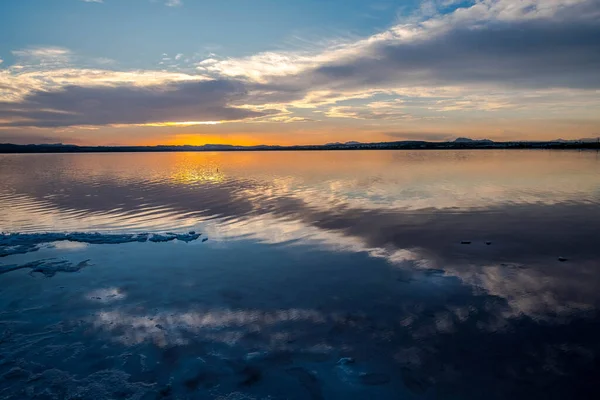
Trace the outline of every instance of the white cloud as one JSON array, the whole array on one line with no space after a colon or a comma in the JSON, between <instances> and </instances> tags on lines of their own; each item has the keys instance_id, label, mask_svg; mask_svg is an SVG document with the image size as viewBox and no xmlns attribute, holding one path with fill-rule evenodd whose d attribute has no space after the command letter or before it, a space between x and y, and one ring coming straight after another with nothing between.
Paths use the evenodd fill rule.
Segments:
<instances>
[{"instance_id":1,"label":"white cloud","mask_svg":"<svg viewBox=\"0 0 600 400\"><path fill-rule=\"evenodd\" d=\"M83 2L90 3L103 3L103 0L82 0Z\"/></svg>"},{"instance_id":2,"label":"white cloud","mask_svg":"<svg viewBox=\"0 0 600 400\"><path fill-rule=\"evenodd\" d=\"M183 4L182 0L167 0L165 3L166 6L171 7L175 7L182 6Z\"/></svg>"},{"instance_id":3,"label":"white cloud","mask_svg":"<svg viewBox=\"0 0 600 400\"><path fill-rule=\"evenodd\" d=\"M595 51L594 45L584 39L600 29L596 20L600 11L596 0L481 0L446 14L437 13L437 7L447 7L448 1L430 1L425 14L421 11L411 18L383 32L361 40L330 43L319 51L262 52L248 57L204 60L196 66L200 71L259 82L271 82L281 77L292 77L297 82L318 91L337 86L381 89L394 83L407 87L427 83L432 86L441 86L451 81L464 85L479 85L483 83L503 83L522 79L531 85L552 86L578 86L597 75L594 68L588 67ZM576 57L586 59L579 63Z\"/></svg>"},{"instance_id":4,"label":"white cloud","mask_svg":"<svg viewBox=\"0 0 600 400\"><path fill-rule=\"evenodd\" d=\"M146 70L116 71L102 69L65 67L46 69L35 69L28 65L26 66L19 65L0 70L0 101L18 102L33 91L49 91L58 90L66 86L97 87L112 87L124 85L129 85L139 87L159 86L164 84L188 81L206 81L207 77L200 75L191 75L182 73Z\"/></svg>"},{"instance_id":5,"label":"white cloud","mask_svg":"<svg viewBox=\"0 0 600 400\"><path fill-rule=\"evenodd\" d=\"M45 47L35 46L24 49L12 51L12 53L17 59L17 65L34 65L38 67L54 67L67 64L71 61L73 55L71 51L65 48L59 47Z\"/></svg>"}]
</instances>

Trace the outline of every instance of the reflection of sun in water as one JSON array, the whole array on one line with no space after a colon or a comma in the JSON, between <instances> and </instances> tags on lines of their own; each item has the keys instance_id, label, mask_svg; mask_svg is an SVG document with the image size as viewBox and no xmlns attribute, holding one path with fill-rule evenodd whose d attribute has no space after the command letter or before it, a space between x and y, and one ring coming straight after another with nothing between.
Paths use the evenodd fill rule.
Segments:
<instances>
[{"instance_id":1,"label":"reflection of sun in water","mask_svg":"<svg viewBox=\"0 0 600 400\"><path fill-rule=\"evenodd\" d=\"M180 153L174 153L172 157L175 161L172 168L169 173L169 181L183 185L204 184L217 184L225 181L226 177L222 170L222 165L220 157L217 153L207 152L182 152Z\"/></svg>"},{"instance_id":2,"label":"reflection of sun in water","mask_svg":"<svg viewBox=\"0 0 600 400\"><path fill-rule=\"evenodd\" d=\"M215 166L214 168L209 166L210 167L199 168L195 169L183 168L173 173L170 178L173 181L184 184L205 183L222 183L225 179L225 175L221 172Z\"/></svg>"}]
</instances>

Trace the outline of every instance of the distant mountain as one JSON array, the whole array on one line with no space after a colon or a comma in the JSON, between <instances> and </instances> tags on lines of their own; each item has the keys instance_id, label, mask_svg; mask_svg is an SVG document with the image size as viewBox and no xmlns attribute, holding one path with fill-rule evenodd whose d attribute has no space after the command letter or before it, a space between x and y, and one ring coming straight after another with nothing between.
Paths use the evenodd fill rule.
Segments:
<instances>
[{"instance_id":1,"label":"distant mountain","mask_svg":"<svg viewBox=\"0 0 600 400\"><path fill-rule=\"evenodd\" d=\"M224 144L208 144L200 146L186 145L128 146L87 146L52 144L38 144L20 145L5 143L0 143L0 153L40 153L127 152L139 152L226 151L267 151L336 150L378 150L382 149L397 150L408 150L431 149L441 150L454 149L460 150L469 149L591 149L600 150L600 141L596 139L564 140L560 139L553 141L519 141L497 142L488 139L476 140L468 138L457 138L456 140L449 142L405 141L365 143L351 141L344 143L329 143L325 145L297 145L289 146L267 145L243 146Z\"/></svg>"},{"instance_id":2,"label":"distant mountain","mask_svg":"<svg viewBox=\"0 0 600 400\"><path fill-rule=\"evenodd\" d=\"M566 139L558 138L560 139L553 140L553 142L562 143L594 143L599 142L600 138L590 138L570 139Z\"/></svg>"},{"instance_id":3,"label":"distant mountain","mask_svg":"<svg viewBox=\"0 0 600 400\"><path fill-rule=\"evenodd\" d=\"M338 142L334 142L325 144L324 146L347 146L358 145L362 144L361 142L353 141L349 141L344 143Z\"/></svg>"},{"instance_id":4,"label":"distant mountain","mask_svg":"<svg viewBox=\"0 0 600 400\"><path fill-rule=\"evenodd\" d=\"M487 139L474 139L462 137L460 137L454 140L455 143L495 143L491 140Z\"/></svg>"}]
</instances>

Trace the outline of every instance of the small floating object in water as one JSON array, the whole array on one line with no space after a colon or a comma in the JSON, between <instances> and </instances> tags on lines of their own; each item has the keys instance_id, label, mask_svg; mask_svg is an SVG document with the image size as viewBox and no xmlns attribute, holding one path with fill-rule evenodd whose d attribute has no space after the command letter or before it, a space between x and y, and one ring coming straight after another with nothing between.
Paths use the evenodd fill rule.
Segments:
<instances>
[{"instance_id":1,"label":"small floating object in water","mask_svg":"<svg viewBox=\"0 0 600 400\"><path fill-rule=\"evenodd\" d=\"M471 244L471 241L464 240L460 242L462 243L460 244Z\"/></svg>"},{"instance_id":2,"label":"small floating object in water","mask_svg":"<svg viewBox=\"0 0 600 400\"><path fill-rule=\"evenodd\" d=\"M208 238L204 238L203 237L202 242L204 242L208 240Z\"/></svg>"},{"instance_id":3,"label":"small floating object in water","mask_svg":"<svg viewBox=\"0 0 600 400\"><path fill-rule=\"evenodd\" d=\"M344 358L340 358L337 363L339 365L344 365L353 364L355 363L355 359L351 357L342 357Z\"/></svg>"},{"instance_id":4,"label":"small floating object in water","mask_svg":"<svg viewBox=\"0 0 600 400\"><path fill-rule=\"evenodd\" d=\"M193 235L197 232L193 231L189 231L190 236L191 235Z\"/></svg>"},{"instance_id":5,"label":"small floating object in water","mask_svg":"<svg viewBox=\"0 0 600 400\"><path fill-rule=\"evenodd\" d=\"M563 257L560 257L559 255L558 260L558 261L563 262L567 261L567 258Z\"/></svg>"},{"instance_id":6,"label":"small floating object in water","mask_svg":"<svg viewBox=\"0 0 600 400\"><path fill-rule=\"evenodd\" d=\"M493 243L490 241L486 241L485 243L486 245L490 245Z\"/></svg>"}]
</instances>

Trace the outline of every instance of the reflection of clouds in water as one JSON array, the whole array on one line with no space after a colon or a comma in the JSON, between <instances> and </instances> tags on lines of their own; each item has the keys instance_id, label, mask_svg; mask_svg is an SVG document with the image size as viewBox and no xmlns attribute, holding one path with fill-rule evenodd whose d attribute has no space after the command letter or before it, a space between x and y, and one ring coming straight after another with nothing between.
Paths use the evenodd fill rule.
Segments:
<instances>
[{"instance_id":1,"label":"reflection of clouds in water","mask_svg":"<svg viewBox=\"0 0 600 400\"><path fill-rule=\"evenodd\" d=\"M593 172L594 160L586 153L497 152L449 152L403 153L357 152L349 154L288 153L283 156L263 153L250 155L231 154L207 155L121 155L70 157L51 155L43 165L27 165L32 174L10 174L25 168L19 163L26 162L18 157L7 163L11 168L4 169L0 180L8 183L8 189L0 198L8 207L0 211L3 228L18 231L64 226L64 230L109 229L172 229L176 226L188 226L210 217L239 218L272 213L290 219L310 213L324 213L334 207L342 206L357 213L376 210L405 212L426 209L444 209L479 210L508 205L544 204L549 205L571 202L597 205L599 200L596 190L600 176ZM54 169L76 171L57 174L50 183L42 172ZM247 157L253 165L250 169L242 161ZM79 168L67 168L72 162Z\"/></svg>"},{"instance_id":2,"label":"reflection of clouds in water","mask_svg":"<svg viewBox=\"0 0 600 400\"><path fill-rule=\"evenodd\" d=\"M586 198L595 187L594 181L573 177L560 182L555 181L542 184L538 183L539 187L532 188L530 184L512 185L508 182L479 181L475 182L455 180L432 183L411 182L407 185L400 185L389 180L373 179L367 184L355 179L347 178L310 185L299 177L288 177L273 180L258 187L249 187L237 193L238 198L251 199L259 203L276 198L294 198L303 202L305 206L318 210L326 210L330 207L343 204L347 207L361 209L389 210L400 209L410 211L426 209L452 209L457 210L484 209L505 204L535 204L540 203L548 205L558 204L579 198L579 201L587 202Z\"/></svg>"},{"instance_id":3,"label":"reflection of clouds in water","mask_svg":"<svg viewBox=\"0 0 600 400\"><path fill-rule=\"evenodd\" d=\"M393 246L385 247L370 247L364 237L348 235L336 230L323 230L296 220L286 220L267 215L223 224L207 225L211 237L247 237L269 244L286 243L297 245L314 244L331 251L364 252L373 257L382 258L390 263L408 271L412 268L423 269L439 269L446 276L456 276L464 283L493 296L497 296L506 300L510 309L501 311L501 319L522 315L537 318L556 320L582 311L596 309L600 300L600 295L596 290L600 285L600 281L593 261L578 262L575 268L573 263L556 265L556 260L549 257L549 264L508 262L491 264L470 263L468 259L460 264L453 260L442 259L434 250L416 247L409 249L398 249ZM463 320L465 312L459 310L457 317ZM519 254L512 254L512 258L519 259Z\"/></svg>"},{"instance_id":4,"label":"reflection of clouds in water","mask_svg":"<svg viewBox=\"0 0 600 400\"><path fill-rule=\"evenodd\" d=\"M115 155L51 156L46 160L80 160L80 167L93 160L97 163L86 168L54 168L66 172L50 182L45 175L12 174L11 193L0 194L2 225L30 231L50 226L67 230L108 229L180 230L184 225L208 235L215 246L205 246L207 256L223 256L215 251L246 250L227 239L249 238L263 256L287 246L307 246L292 255L300 259L304 251L342 252L340 264L352 259L364 264L364 277L378 277L373 281L357 279L334 282L322 292L304 291L304 285L326 283L326 276L300 276L295 282L282 257L280 272L292 283L274 289L291 291L277 306L264 290L239 300L213 301L242 309L184 309L210 289L190 279L178 295L148 293L147 311L132 300L139 297L133 285L125 293L117 279L85 294L85 314L98 345L108 338L125 345L156 344L165 350L174 345L189 345L190 354L202 347L219 351L229 345L230 353L318 346L322 349L367 349L370 355L392 358L422 375L408 375L411 386L420 388L460 373L465 385L489 379L501 389L506 380L498 371L512 379L537 368L560 377L578 353L592 360L599 348L587 337L598 333L593 318L599 305L597 269L598 170L585 154L528 152L516 158L509 153L465 153L480 160L491 155L497 157L494 165L438 163L419 152L420 164L382 162L374 165L376 157L403 156L408 153L354 153L349 158L367 157L369 162L333 165L338 153L325 155L333 161L325 173L309 162L283 169L259 165L247 171L223 163L204 170L193 163L176 172L157 155L119 156ZM46 352L45 336L28 344L31 351ZM2 337L0 344L20 359L22 351ZM54 328L49 333L59 342L72 339ZM38 335L45 318L38 318L34 334ZM233 263L239 263L239 254L227 253ZM30 340L15 334L10 340L21 342ZM193 252L194 247L181 244L178 249ZM226 160L256 155L239 153ZM571 261L558 263L557 255L563 255ZM276 312L271 307L298 307ZM105 160L124 160L119 167ZM305 154L302 159L316 158L317 153ZM473 240L471 245L461 246L461 240ZM28 317L30 311L20 309L18 314ZM122 246L135 252L141 248ZM271 157L262 153L256 160ZM447 209L459 204L460 210Z\"/></svg>"},{"instance_id":5,"label":"reflection of clouds in water","mask_svg":"<svg viewBox=\"0 0 600 400\"><path fill-rule=\"evenodd\" d=\"M117 310L113 311L103 311L96 314L91 321L92 327L113 334L114 339L127 345L132 345L144 342L152 342L162 347L177 344L181 345L189 343L189 334L200 335L201 339L229 344L233 344L243 336L244 332L253 331L259 331L264 328L280 324L291 323L301 323L322 324L336 316L325 316L318 311L301 309L291 309L268 312L257 310L239 310L218 309L214 310L179 312L162 312L151 315L135 315Z\"/></svg>"},{"instance_id":6,"label":"reflection of clouds in water","mask_svg":"<svg viewBox=\"0 0 600 400\"><path fill-rule=\"evenodd\" d=\"M507 264L484 266L449 266L445 268L445 274L458 277L464 282L484 290L487 294L504 298L507 302L510 309L503 313L503 317L514 317L525 315L535 319L551 320L559 322L564 318L575 314L596 309L600 300L600 295L597 290L600 285L600 278L597 272L598 265L594 263L583 263L574 268L551 265L539 265L525 266L517 264Z\"/></svg>"},{"instance_id":7,"label":"reflection of clouds in water","mask_svg":"<svg viewBox=\"0 0 600 400\"><path fill-rule=\"evenodd\" d=\"M204 231L214 240L230 238L249 238L265 244L278 244L285 243L289 245L314 245L330 251L342 251L354 253L367 252L371 257L383 258L393 264L411 261L425 267L429 264L428 260L423 258L418 252L407 249L401 249L374 247L366 245L360 236L349 236L335 230L324 230L298 220L279 218L273 215L267 214L259 217L252 217L241 220L234 220L225 222L219 221L210 221L206 223Z\"/></svg>"},{"instance_id":8,"label":"reflection of clouds in water","mask_svg":"<svg viewBox=\"0 0 600 400\"><path fill-rule=\"evenodd\" d=\"M70 251L77 250L81 250L86 248L90 245L86 243L67 241L62 241L58 242L53 242L49 244L50 247L55 249L62 250L66 250Z\"/></svg>"}]
</instances>

